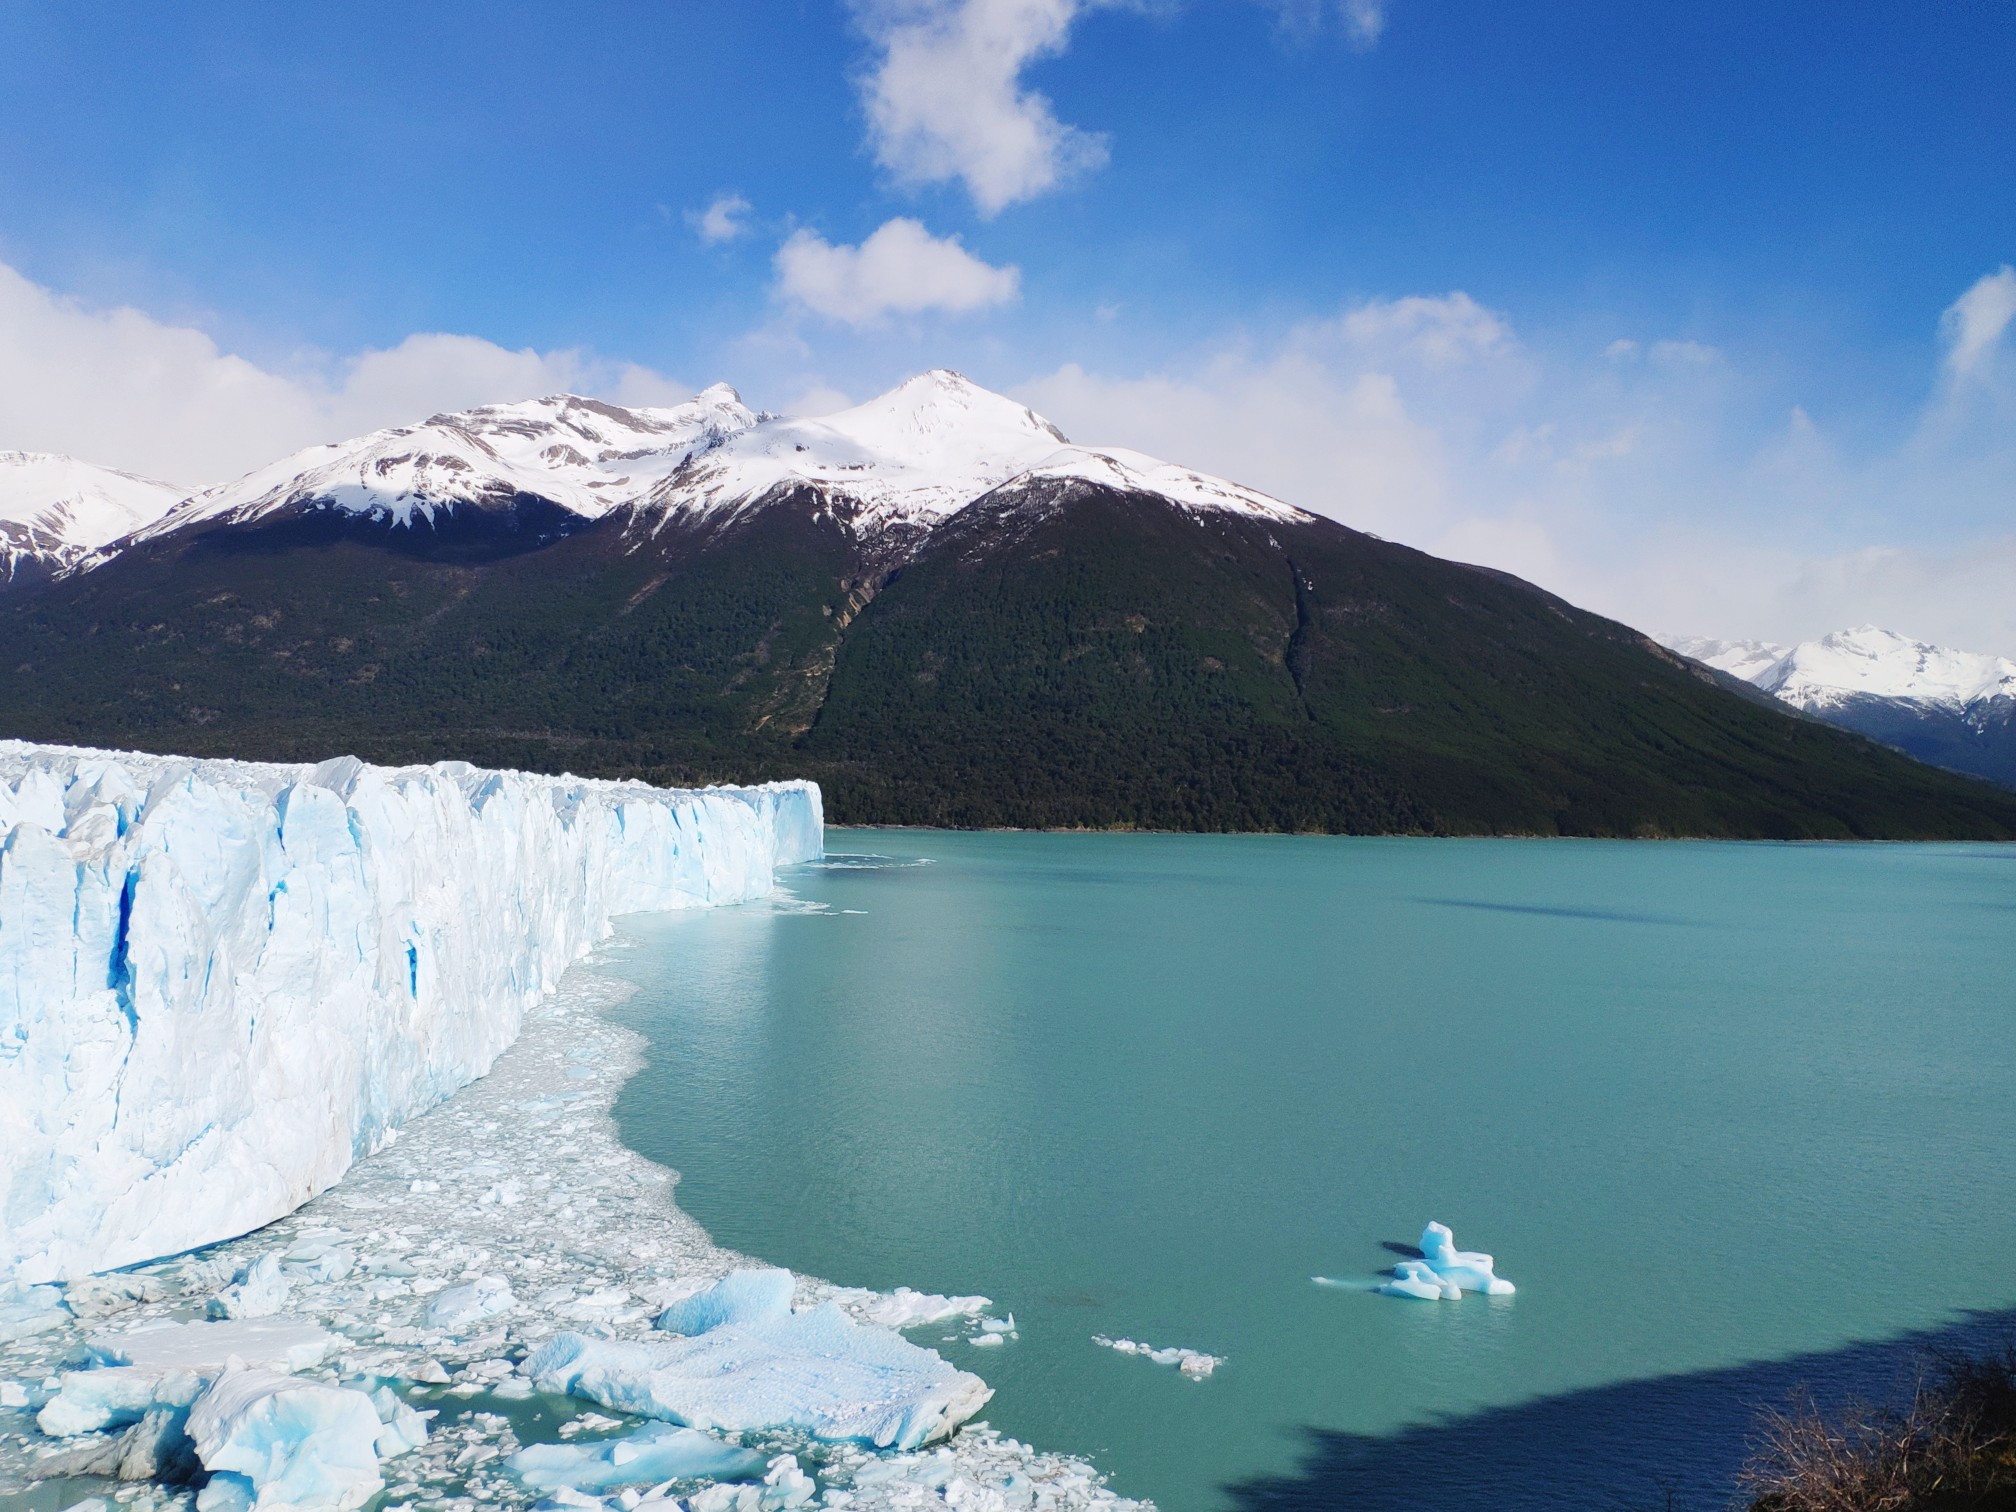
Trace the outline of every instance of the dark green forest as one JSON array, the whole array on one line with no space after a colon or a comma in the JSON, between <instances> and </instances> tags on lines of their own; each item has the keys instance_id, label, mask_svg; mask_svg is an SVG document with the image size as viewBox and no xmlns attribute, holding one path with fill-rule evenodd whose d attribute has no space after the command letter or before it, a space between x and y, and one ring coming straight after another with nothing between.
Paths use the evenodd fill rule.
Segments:
<instances>
[{"instance_id":1,"label":"dark green forest","mask_svg":"<svg viewBox=\"0 0 2016 1512\"><path fill-rule=\"evenodd\" d=\"M1921 765L1867 739L1782 711L1615 624L1502 574L1443 561L1312 516L1291 522L1179 508L1158 497L1054 480L999 490L966 507L899 566L880 559L820 493L785 490L727 520L618 513L575 529L526 502L504 529L490 519L397 529L328 509L177 533L132 549L98 570L0 600L0 733L23 738L274 760L465 761L679 784L805 776L820 782L837 823L1377 833L2016 839L2016 796Z\"/></svg>"}]
</instances>

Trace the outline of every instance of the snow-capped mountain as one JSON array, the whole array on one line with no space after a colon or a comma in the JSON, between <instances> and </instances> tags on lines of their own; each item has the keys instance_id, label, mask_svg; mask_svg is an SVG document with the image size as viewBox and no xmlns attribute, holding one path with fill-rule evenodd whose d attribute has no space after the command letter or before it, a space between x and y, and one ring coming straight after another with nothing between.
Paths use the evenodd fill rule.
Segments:
<instances>
[{"instance_id":1,"label":"snow-capped mountain","mask_svg":"<svg viewBox=\"0 0 2016 1512\"><path fill-rule=\"evenodd\" d=\"M156 538L195 524L250 523L291 509L333 508L407 527L459 509L503 510L522 498L541 499L585 520L635 499L694 455L757 421L731 387L718 385L673 408L627 409L571 394L477 408L304 450L229 483L198 493L141 537Z\"/></svg>"},{"instance_id":2,"label":"snow-capped mountain","mask_svg":"<svg viewBox=\"0 0 2016 1512\"><path fill-rule=\"evenodd\" d=\"M991 490L1026 480L1073 478L1137 492L1157 494L1186 507L1227 509L1282 518L1299 517L1301 512L1250 489L1121 449L1096 449L1074 445L1049 421L1011 399L980 387L956 372L929 370L856 407L816 419L768 417L725 438L657 485L642 504L665 520L732 515L788 490L809 486L863 535L891 531L907 537L928 529Z\"/></svg>"},{"instance_id":3,"label":"snow-capped mountain","mask_svg":"<svg viewBox=\"0 0 2016 1512\"><path fill-rule=\"evenodd\" d=\"M167 483L89 464L66 456L22 451L0 451L0 584L21 577L44 577L70 566L90 552L158 520L186 495L187 490Z\"/></svg>"},{"instance_id":4,"label":"snow-capped mountain","mask_svg":"<svg viewBox=\"0 0 2016 1512\"><path fill-rule=\"evenodd\" d=\"M1927 761L2016 785L2016 663L2005 657L1937 646L1868 624L1786 647L1767 642L1668 637L1669 648L1739 677L1804 712L1881 739Z\"/></svg>"}]
</instances>

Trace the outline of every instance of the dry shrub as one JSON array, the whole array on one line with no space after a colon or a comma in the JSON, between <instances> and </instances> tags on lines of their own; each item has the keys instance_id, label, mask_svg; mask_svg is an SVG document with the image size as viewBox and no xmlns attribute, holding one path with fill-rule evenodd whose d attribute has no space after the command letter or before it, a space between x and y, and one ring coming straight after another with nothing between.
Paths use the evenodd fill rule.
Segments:
<instances>
[{"instance_id":1,"label":"dry shrub","mask_svg":"<svg viewBox=\"0 0 2016 1512\"><path fill-rule=\"evenodd\" d=\"M2016 1341L1980 1356L1936 1356L1905 1410L1852 1406L1832 1418L1819 1412L1809 1397L1798 1398L1786 1409L1767 1409L1760 1418L1757 1448L1742 1477L1754 1512L1988 1512L1992 1509L2016 1509Z\"/></svg>"}]
</instances>

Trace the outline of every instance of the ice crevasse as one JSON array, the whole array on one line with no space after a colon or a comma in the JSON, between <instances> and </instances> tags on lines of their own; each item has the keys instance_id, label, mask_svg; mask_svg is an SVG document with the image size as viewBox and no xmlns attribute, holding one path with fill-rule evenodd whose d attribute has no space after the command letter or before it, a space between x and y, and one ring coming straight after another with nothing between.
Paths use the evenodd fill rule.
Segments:
<instances>
[{"instance_id":1,"label":"ice crevasse","mask_svg":"<svg viewBox=\"0 0 2016 1512\"><path fill-rule=\"evenodd\" d=\"M272 1221L338 1182L353 1160L394 1138L403 1122L484 1073L516 1036L523 1014L622 914L731 903L770 893L777 866L818 857L824 840L820 791L809 782L691 791L442 765L392 769L343 758L312 766L183 759L35 745L0 741L0 1284L65 1280L226 1239Z\"/></svg>"}]
</instances>

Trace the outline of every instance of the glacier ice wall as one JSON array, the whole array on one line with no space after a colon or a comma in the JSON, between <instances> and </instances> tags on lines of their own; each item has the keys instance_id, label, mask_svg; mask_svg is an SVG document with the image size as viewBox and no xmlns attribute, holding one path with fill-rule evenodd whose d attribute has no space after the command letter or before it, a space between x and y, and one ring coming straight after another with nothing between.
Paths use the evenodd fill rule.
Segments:
<instances>
[{"instance_id":1,"label":"glacier ice wall","mask_svg":"<svg viewBox=\"0 0 2016 1512\"><path fill-rule=\"evenodd\" d=\"M345 758L310 767L194 760L0 742L0 1279L63 1280L220 1240L274 1220L335 1183L355 1158L395 1138L401 1123L485 1072L517 1034L522 1013L626 913L730 903L769 893L775 866L817 857L824 841L820 791L809 782L694 791L476 769L460 763L388 770Z\"/></svg>"}]
</instances>

